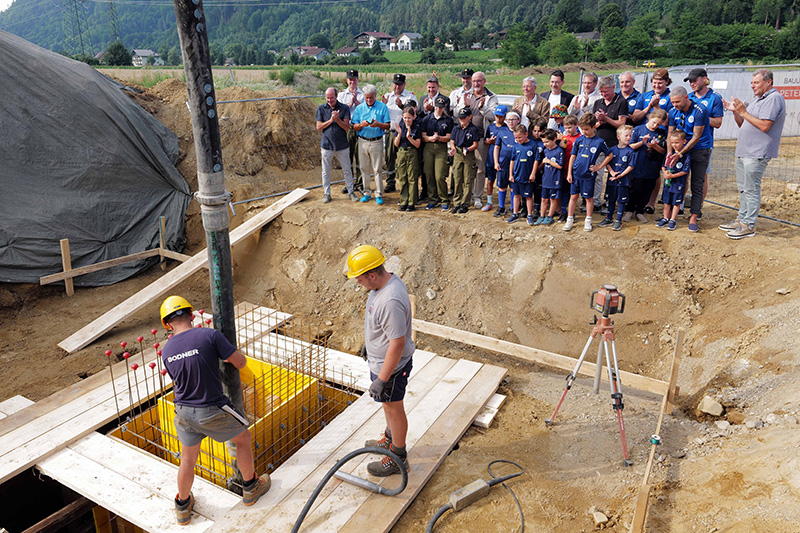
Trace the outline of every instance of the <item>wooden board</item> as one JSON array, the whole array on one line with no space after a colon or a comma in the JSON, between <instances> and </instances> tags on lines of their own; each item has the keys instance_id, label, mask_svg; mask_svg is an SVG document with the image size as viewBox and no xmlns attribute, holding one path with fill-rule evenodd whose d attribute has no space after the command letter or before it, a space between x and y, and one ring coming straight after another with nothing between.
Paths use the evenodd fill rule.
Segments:
<instances>
[{"instance_id":1,"label":"wooden board","mask_svg":"<svg viewBox=\"0 0 800 533\"><path fill-rule=\"evenodd\" d=\"M489 428L494 418L498 413L500 408L506 399L506 395L494 394L480 412L473 422L473 425L483 428Z\"/></svg>"},{"instance_id":2,"label":"wooden board","mask_svg":"<svg viewBox=\"0 0 800 533\"><path fill-rule=\"evenodd\" d=\"M116 258L81 267L72 268L63 272L40 277L40 286L59 281L66 280L82 275L102 270L127 263L140 260L159 255L160 253L159 249L152 249Z\"/></svg>"},{"instance_id":3,"label":"wooden board","mask_svg":"<svg viewBox=\"0 0 800 533\"><path fill-rule=\"evenodd\" d=\"M528 361L570 371L574 369L577 360L566 356L485 336L416 319L412 319L412 325L413 329L420 332L471 345L481 348L509 355ZM623 385L632 388L661 395L666 393L668 389L668 382L624 371L619 372ZM584 360L578 374L594 377L596 364Z\"/></svg>"},{"instance_id":4,"label":"wooden board","mask_svg":"<svg viewBox=\"0 0 800 533\"><path fill-rule=\"evenodd\" d=\"M205 249L124 301L59 343L59 347L70 353L83 348L124 320L164 294L202 268L207 266L209 252ZM246 221L230 233L230 242L233 246L281 214L283 210L305 197L309 191L305 189L297 189Z\"/></svg>"}]
</instances>

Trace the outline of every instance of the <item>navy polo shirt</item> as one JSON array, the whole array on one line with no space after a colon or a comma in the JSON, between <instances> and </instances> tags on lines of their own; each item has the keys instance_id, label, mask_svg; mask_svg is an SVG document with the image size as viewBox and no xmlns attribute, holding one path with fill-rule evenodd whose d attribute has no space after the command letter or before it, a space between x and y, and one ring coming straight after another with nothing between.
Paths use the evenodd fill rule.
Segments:
<instances>
[{"instance_id":1,"label":"navy polo shirt","mask_svg":"<svg viewBox=\"0 0 800 533\"><path fill-rule=\"evenodd\" d=\"M400 132L401 138L399 142L399 148L403 148L414 147L414 145L408 140L407 135L407 128L404 121L399 122L401 133ZM414 139L421 139L421 127L420 120L416 119L412 122L411 129L411 134Z\"/></svg>"},{"instance_id":2,"label":"navy polo shirt","mask_svg":"<svg viewBox=\"0 0 800 533\"><path fill-rule=\"evenodd\" d=\"M575 157L573 165L573 178L578 179L594 179L596 176L596 172L590 172L589 167L595 164L601 153L610 154L610 149L602 138L597 134L591 138L581 135L573 144L572 153Z\"/></svg>"},{"instance_id":3,"label":"navy polo shirt","mask_svg":"<svg viewBox=\"0 0 800 533\"><path fill-rule=\"evenodd\" d=\"M630 96L626 99L628 106L629 111L632 115L633 110L637 108L638 103L640 94L641 94L638 90L634 89ZM621 93L617 93L623 98L624 98ZM642 109L645 107L643 105Z\"/></svg>"},{"instance_id":4,"label":"navy polo shirt","mask_svg":"<svg viewBox=\"0 0 800 533\"><path fill-rule=\"evenodd\" d=\"M710 126L708 113L703 106L690 101L692 107L686 112L681 111L674 106L669 112L669 126L684 131L686 134L687 141L691 140L694 134L693 127L704 126L700 139L692 149L709 149L713 147L713 134Z\"/></svg>"},{"instance_id":5,"label":"navy polo shirt","mask_svg":"<svg viewBox=\"0 0 800 533\"><path fill-rule=\"evenodd\" d=\"M348 149L347 131L341 128L338 123L334 122L322 131L321 147L326 150L338 151ZM350 110L347 106L337 101L335 108L331 108L327 102L319 106L316 112L316 121L323 122L330 120L333 111L338 109L340 119L345 120L350 119Z\"/></svg>"},{"instance_id":6,"label":"navy polo shirt","mask_svg":"<svg viewBox=\"0 0 800 533\"><path fill-rule=\"evenodd\" d=\"M451 134L451 138L456 148L470 148L475 141L480 141L481 137L477 127L470 123L466 128L462 128L459 124L454 127Z\"/></svg>"},{"instance_id":7,"label":"navy polo shirt","mask_svg":"<svg viewBox=\"0 0 800 533\"><path fill-rule=\"evenodd\" d=\"M440 137L445 136L451 133L454 124L452 118L446 114L444 114L438 118L435 116L434 112L431 112L421 119L421 123L422 129L427 135L431 136L436 133L438 133Z\"/></svg>"}]
</instances>

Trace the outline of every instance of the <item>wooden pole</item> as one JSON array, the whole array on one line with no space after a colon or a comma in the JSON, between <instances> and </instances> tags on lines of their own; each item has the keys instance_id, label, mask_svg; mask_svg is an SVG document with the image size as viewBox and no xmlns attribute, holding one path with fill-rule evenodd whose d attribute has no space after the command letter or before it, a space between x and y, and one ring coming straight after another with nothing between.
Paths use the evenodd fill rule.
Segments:
<instances>
[{"instance_id":1,"label":"wooden pole","mask_svg":"<svg viewBox=\"0 0 800 533\"><path fill-rule=\"evenodd\" d=\"M165 216L159 216L159 250L166 250L165 233ZM166 263L165 258L163 254L161 254L160 261L160 267L162 271L166 271Z\"/></svg>"},{"instance_id":2,"label":"wooden pole","mask_svg":"<svg viewBox=\"0 0 800 533\"><path fill-rule=\"evenodd\" d=\"M69 239L61 239L60 242L63 272L68 273L72 270L71 263L71 259L69 243ZM70 277L65 279L66 294L71 297L74 293L74 287L72 278Z\"/></svg>"},{"instance_id":3,"label":"wooden pole","mask_svg":"<svg viewBox=\"0 0 800 533\"><path fill-rule=\"evenodd\" d=\"M416 316L416 306L417 300L416 295L409 295L411 306L412 324ZM413 342L416 343L416 329L412 328L412 332L411 337Z\"/></svg>"}]
</instances>

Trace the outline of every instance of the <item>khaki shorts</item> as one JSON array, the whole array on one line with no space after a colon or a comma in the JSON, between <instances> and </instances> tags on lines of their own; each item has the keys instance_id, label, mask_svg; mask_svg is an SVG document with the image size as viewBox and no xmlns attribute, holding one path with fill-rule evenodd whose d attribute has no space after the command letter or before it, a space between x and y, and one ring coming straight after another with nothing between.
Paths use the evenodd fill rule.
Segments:
<instances>
[{"instance_id":1,"label":"khaki shorts","mask_svg":"<svg viewBox=\"0 0 800 533\"><path fill-rule=\"evenodd\" d=\"M194 446L198 444L207 436L219 442L225 442L237 436L245 430L246 426L229 413L223 410L220 406L199 407L176 405L174 421L178 438L183 445Z\"/></svg>"}]
</instances>

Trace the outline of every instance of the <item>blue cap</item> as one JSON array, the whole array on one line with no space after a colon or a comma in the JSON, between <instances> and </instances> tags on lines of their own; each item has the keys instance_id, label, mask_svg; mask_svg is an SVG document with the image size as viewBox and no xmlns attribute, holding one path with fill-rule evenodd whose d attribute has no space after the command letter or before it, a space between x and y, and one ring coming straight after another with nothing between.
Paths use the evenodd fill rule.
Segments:
<instances>
[{"instance_id":1,"label":"blue cap","mask_svg":"<svg viewBox=\"0 0 800 533\"><path fill-rule=\"evenodd\" d=\"M507 106L501 104L496 107L494 113L497 116L504 116L507 114L508 110Z\"/></svg>"}]
</instances>

